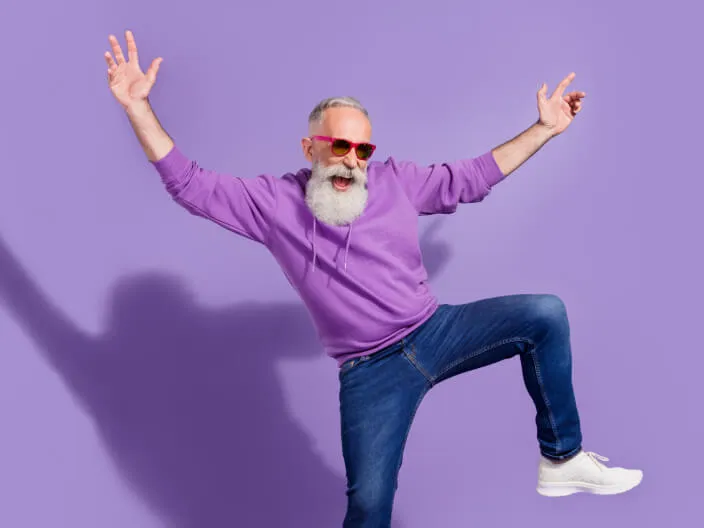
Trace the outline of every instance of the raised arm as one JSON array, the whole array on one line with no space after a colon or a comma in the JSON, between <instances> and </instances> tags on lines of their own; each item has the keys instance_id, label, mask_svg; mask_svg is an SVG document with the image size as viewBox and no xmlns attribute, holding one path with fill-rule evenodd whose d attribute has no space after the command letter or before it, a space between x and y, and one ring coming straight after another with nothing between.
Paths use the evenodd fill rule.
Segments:
<instances>
[{"instance_id":1,"label":"raised arm","mask_svg":"<svg viewBox=\"0 0 704 528\"><path fill-rule=\"evenodd\" d=\"M106 50L105 57L108 67L108 82L114 97L123 108L148 159L158 171L167 190L176 202L193 214L211 220L227 229L252 240L267 245L276 207L276 187L279 179L264 174L254 178L242 178L202 168L182 152L161 125L148 99L150 91L154 85L162 58L155 58L146 72L141 71L134 35L128 29L126 36L128 55L127 61L115 36L110 34L109 39L114 57Z\"/></svg>"},{"instance_id":2,"label":"raised arm","mask_svg":"<svg viewBox=\"0 0 704 528\"><path fill-rule=\"evenodd\" d=\"M156 77L163 58L159 57L153 60L146 73L141 71L136 43L132 32L128 30L125 34L127 42L128 60L125 58L117 38L113 35L109 35L109 41L115 58L106 50L105 57L108 67L108 78L109 86L114 97L126 112L131 124L144 151L150 161L155 162L162 158L174 147L174 143L159 122L149 103L148 96L156 81Z\"/></svg>"},{"instance_id":3,"label":"raised arm","mask_svg":"<svg viewBox=\"0 0 704 528\"><path fill-rule=\"evenodd\" d=\"M570 73L559 84L550 98L546 97L547 85L543 84L537 94L539 117L536 123L515 137L492 150L493 155L499 167L504 175L509 175L529 159L551 139L564 131L581 110L581 101L587 94L582 91L574 91L565 95L564 93L567 87L575 77L575 73Z\"/></svg>"},{"instance_id":4,"label":"raised arm","mask_svg":"<svg viewBox=\"0 0 704 528\"><path fill-rule=\"evenodd\" d=\"M412 162L397 162L392 159L387 162L392 168L408 197L420 215L454 213L460 203L480 202L490 193L491 189L524 163L552 138L564 131L581 109L581 101L587 94L577 90L564 95L565 90L575 76L573 72L562 80L551 97L546 97L547 87L544 83L537 94L539 117L536 123L512 139L479 156L460 159L454 162L421 166Z\"/></svg>"}]
</instances>

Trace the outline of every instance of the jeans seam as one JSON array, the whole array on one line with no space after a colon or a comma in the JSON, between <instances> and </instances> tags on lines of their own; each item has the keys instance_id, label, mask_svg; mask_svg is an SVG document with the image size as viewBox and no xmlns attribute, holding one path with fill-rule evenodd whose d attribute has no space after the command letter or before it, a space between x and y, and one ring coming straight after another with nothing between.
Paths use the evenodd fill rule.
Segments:
<instances>
[{"instance_id":1,"label":"jeans seam","mask_svg":"<svg viewBox=\"0 0 704 528\"><path fill-rule=\"evenodd\" d=\"M409 362L421 373L431 386L435 385L435 380L419 363L416 358L416 354L415 343L410 344L412 352L407 352L404 348L404 355Z\"/></svg>"},{"instance_id":2,"label":"jeans seam","mask_svg":"<svg viewBox=\"0 0 704 528\"><path fill-rule=\"evenodd\" d=\"M506 344L517 342L526 342L532 346L535 346L534 342L528 338L515 337L509 338L493 343L473 352L454 362L449 365L438 374L437 378L440 378L454 368L468 360L473 359L493 349Z\"/></svg>"},{"instance_id":3,"label":"jeans seam","mask_svg":"<svg viewBox=\"0 0 704 528\"><path fill-rule=\"evenodd\" d=\"M556 450L559 452L561 448L561 441L559 435L558 437L557 429L551 407L550 403L545 393L542 378L540 371L540 367L534 347L529 353L533 361L535 371L538 384L543 401L545 403L550 424L556 439Z\"/></svg>"}]
</instances>

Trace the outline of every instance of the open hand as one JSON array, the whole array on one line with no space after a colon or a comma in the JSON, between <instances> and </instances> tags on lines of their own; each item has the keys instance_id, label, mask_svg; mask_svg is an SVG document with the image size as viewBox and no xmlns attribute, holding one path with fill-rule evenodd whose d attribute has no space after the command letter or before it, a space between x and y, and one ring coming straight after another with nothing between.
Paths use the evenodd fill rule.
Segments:
<instances>
[{"instance_id":1,"label":"open hand","mask_svg":"<svg viewBox=\"0 0 704 528\"><path fill-rule=\"evenodd\" d=\"M581 110L582 106L582 100L587 94L582 91L574 91L564 95L565 90L575 77L575 73L571 73L561 81L550 98L546 98L547 90L547 84L543 84L537 94L540 124L548 128L553 135L557 135L565 130Z\"/></svg>"},{"instance_id":2,"label":"open hand","mask_svg":"<svg viewBox=\"0 0 704 528\"><path fill-rule=\"evenodd\" d=\"M123 107L127 109L132 105L143 101L147 98L151 89L155 83L158 70L163 59L161 57L154 59L146 73L142 72L139 65L137 48L134 36L130 30L125 31L129 61L126 61L117 39L114 35L109 35L109 39L115 59L111 55L109 51L105 51L105 58L108 65L108 76L109 86L114 96Z\"/></svg>"}]
</instances>

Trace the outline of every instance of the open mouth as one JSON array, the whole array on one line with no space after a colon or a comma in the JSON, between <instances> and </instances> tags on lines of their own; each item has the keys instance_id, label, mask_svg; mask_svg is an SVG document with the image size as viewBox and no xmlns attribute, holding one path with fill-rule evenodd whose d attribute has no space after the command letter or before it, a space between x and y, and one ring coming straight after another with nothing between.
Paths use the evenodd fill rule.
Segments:
<instances>
[{"instance_id":1,"label":"open mouth","mask_svg":"<svg viewBox=\"0 0 704 528\"><path fill-rule=\"evenodd\" d=\"M332 184L334 188L338 190L343 191L350 187L354 179L340 176L336 176L332 178Z\"/></svg>"}]
</instances>

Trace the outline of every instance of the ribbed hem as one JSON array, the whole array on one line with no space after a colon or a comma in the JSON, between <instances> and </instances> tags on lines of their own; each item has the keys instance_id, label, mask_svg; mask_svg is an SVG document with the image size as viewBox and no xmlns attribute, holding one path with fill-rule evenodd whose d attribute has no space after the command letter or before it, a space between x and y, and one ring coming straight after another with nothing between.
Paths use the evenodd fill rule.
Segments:
<instances>
[{"instance_id":1,"label":"ribbed hem","mask_svg":"<svg viewBox=\"0 0 704 528\"><path fill-rule=\"evenodd\" d=\"M165 156L158 160L151 162L165 180L171 180L183 174L189 166L190 161L180 149L175 145Z\"/></svg>"},{"instance_id":2,"label":"ribbed hem","mask_svg":"<svg viewBox=\"0 0 704 528\"><path fill-rule=\"evenodd\" d=\"M490 151L478 157L478 161L481 167L483 176L487 184L492 187L504 179L505 176L499 167L491 151Z\"/></svg>"}]
</instances>

